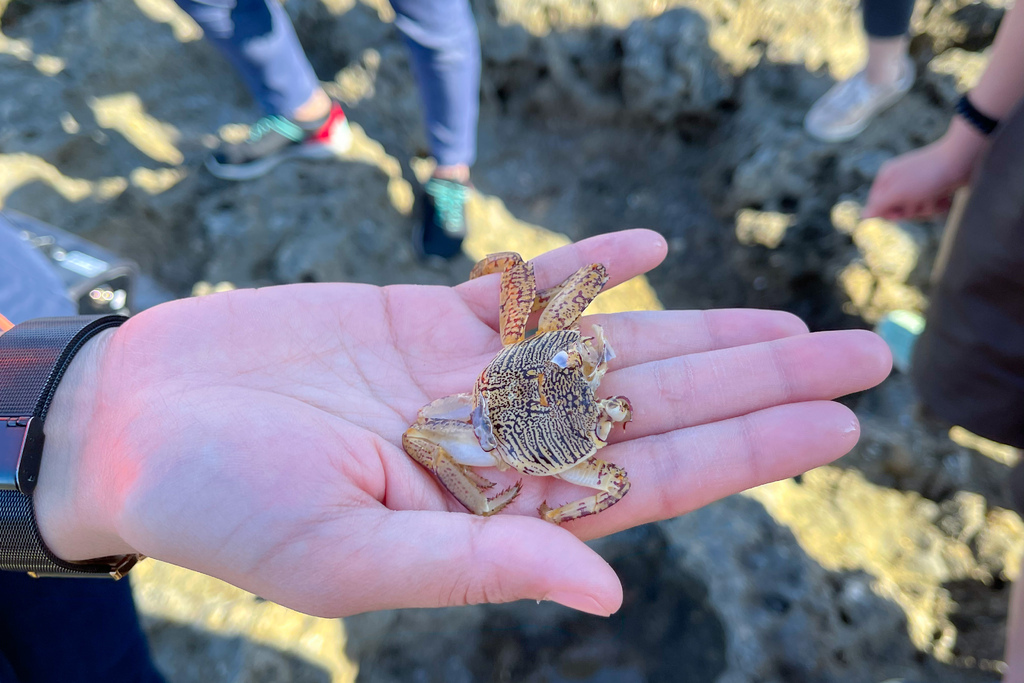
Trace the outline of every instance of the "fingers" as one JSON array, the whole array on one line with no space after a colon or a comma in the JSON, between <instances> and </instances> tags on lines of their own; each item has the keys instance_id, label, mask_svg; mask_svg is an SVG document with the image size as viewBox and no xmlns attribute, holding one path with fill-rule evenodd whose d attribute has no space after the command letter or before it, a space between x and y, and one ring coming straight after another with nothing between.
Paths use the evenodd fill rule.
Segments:
<instances>
[{"instance_id":1,"label":"fingers","mask_svg":"<svg viewBox=\"0 0 1024 683\"><path fill-rule=\"evenodd\" d=\"M951 153L946 145L941 141L901 156L887 162L883 165L871 187L862 215L864 219L878 217L890 220L928 218L948 209L948 204L954 191L966 182L970 167L969 160L959 153Z\"/></svg>"},{"instance_id":2,"label":"fingers","mask_svg":"<svg viewBox=\"0 0 1024 683\"><path fill-rule=\"evenodd\" d=\"M648 230L627 230L594 237L556 249L533 259L538 291L558 284L580 267L592 263L602 263L608 270L609 280L605 288L608 289L653 268L663 260L667 251L667 245L661 234ZM496 324L498 318L499 296L499 276L491 275L468 281L458 286L457 290L476 315L490 324Z\"/></svg>"},{"instance_id":3,"label":"fingers","mask_svg":"<svg viewBox=\"0 0 1024 683\"><path fill-rule=\"evenodd\" d=\"M749 309L723 309L703 311L646 311L588 316L581 321L585 333L589 331L589 324L601 325L609 342L617 354L611 364L611 368L621 368L691 354L758 343L808 333L807 326L797 317L786 312Z\"/></svg>"},{"instance_id":4,"label":"fingers","mask_svg":"<svg viewBox=\"0 0 1024 683\"><path fill-rule=\"evenodd\" d=\"M927 219L948 211L952 203L952 196L949 195L912 203L896 203L883 210L874 209L866 209L862 214L863 219L877 217L892 221L918 219Z\"/></svg>"},{"instance_id":5,"label":"fingers","mask_svg":"<svg viewBox=\"0 0 1024 683\"><path fill-rule=\"evenodd\" d=\"M600 396L623 395L632 399L633 421L625 431L613 430L612 441L636 438L734 417L773 406L815 400L827 400L872 387L882 381L891 370L891 355L885 343L875 333L859 330L805 334L751 345L667 359L626 368L608 374L599 389Z\"/></svg>"},{"instance_id":6,"label":"fingers","mask_svg":"<svg viewBox=\"0 0 1024 683\"><path fill-rule=\"evenodd\" d=\"M759 485L793 476L829 462L849 452L859 439L859 425L852 411L838 403L820 401L773 407L744 416L628 442L602 452L626 469L632 487L620 503L598 515L575 522L568 528L585 539L603 535L644 523L680 515L724 497Z\"/></svg>"},{"instance_id":7,"label":"fingers","mask_svg":"<svg viewBox=\"0 0 1024 683\"><path fill-rule=\"evenodd\" d=\"M463 513L401 511L382 511L379 523L365 528L360 535L360 552L353 554L351 540L336 546L347 550L336 558L339 569L331 604L318 606L326 617L374 610L410 607L428 607L507 602L522 599L549 600L589 613L607 616L620 607L623 596L618 578L604 560L566 530L539 519L510 515L482 518ZM344 520L351 534L351 518Z\"/></svg>"},{"instance_id":8,"label":"fingers","mask_svg":"<svg viewBox=\"0 0 1024 683\"><path fill-rule=\"evenodd\" d=\"M901 182L899 169L893 166L891 161L883 165L871 186L868 198L862 211L863 219L878 217L893 220L904 217L905 211L905 205L908 200L905 188Z\"/></svg>"}]
</instances>

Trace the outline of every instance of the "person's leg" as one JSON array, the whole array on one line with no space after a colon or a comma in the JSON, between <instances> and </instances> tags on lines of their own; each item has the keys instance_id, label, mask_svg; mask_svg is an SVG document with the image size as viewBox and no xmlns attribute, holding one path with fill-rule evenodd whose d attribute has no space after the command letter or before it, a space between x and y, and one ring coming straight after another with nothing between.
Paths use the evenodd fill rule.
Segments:
<instances>
[{"instance_id":1,"label":"person's leg","mask_svg":"<svg viewBox=\"0 0 1024 683\"><path fill-rule=\"evenodd\" d=\"M215 44L234 65L252 94L268 115L251 127L249 139L239 143L223 144L207 161L206 166L213 175L228 180L244 180L259 177L284 160L295 158L334 158L351 146L351 132L340 104L332 101L322 88L299 42L289 18L277 0L175 0L200 25L207 38Z\"/></svg>"},{"instance_id":2,"label":"person's leg","mask_svg":"<svg viewBox=\"0 0 1024 683\"><path fill-rule=\"evenodd\" d=\"M835 85L811 107L805 119L805 128L810 135L823 141L836 142L849 140L860 134L875 116L894 104L908 92L914 81L914 67L907 55L907 33L913 8L913 0L862 0L862 10L865 30L868 38L868 57L864 70L852 77Z\"/></svg>"},{"instance_id":3,"label":"person's leg","mask_svg":"<svg viewBox=\"0 0 1024 683\"><path fill-rule=\"evenodd\" d=\"M234 66L254 97L267 113L303 120L322 118L329 107L329 101L303 51L290 20L277 0L176 0L177 4L199 24L208 40L215 44Z\"/></svg>"},{"instance_id":4,"label":"person's leg","mask_svg":"<svg viewBox=\"0 0 1024 683\"><path fill-rule=\"evenodd\" d=\"M862 0L862 13L864 26L868 39L868 57L865 70L868 83L890 85L899 80L907 52L908 40L907 36L914 5L913 0Z\"/></svg>"},{"instance_id":5,"label":"person's leg","mask_svg":"<svg viewBox=\"0 0 1024 683\"><path fill-rule=\"evenodd\" d=\"M475 161L481 63L479 38L468 0L391 0L396 13L395 25L402 33L410 50L413 74L417 82L424 110L428 140L439 169L436 175L454 180L468 180L468 169Z\"/></svg>"},{"instance_id":6,"label":"person's leg","mask_svg":"<svg viewBox=\"0 0 1024 683\"><path fill-rule=\"evenodd\" d=\"M431 255L450 258L460 253L465 233L465 204L469 183L470 167L475 160L481 60L479 38L468 0L390 0L396 12L396 26L404 36L410 52L413 73L418 85L423 107L429 145L437 163L431 179L425 184L421 210L422 214L414 239L414 246L421 256Z\"/></svg>"},{"instance_id":7,"label":"person's leg","mask_svg":"<svg viewBox=\"0 0 1024 683\"><path fill-rule=\"evenodd\" d=\"M128 580L44 578L34 579L24 574L0 572L0 591L5 601L4 609L0 611L0 646L4 657L20 683L112 681L131 681L135 683L160 683L164 680L152 662L145 636L139 624Z\"/></svg>"}]
</instances>

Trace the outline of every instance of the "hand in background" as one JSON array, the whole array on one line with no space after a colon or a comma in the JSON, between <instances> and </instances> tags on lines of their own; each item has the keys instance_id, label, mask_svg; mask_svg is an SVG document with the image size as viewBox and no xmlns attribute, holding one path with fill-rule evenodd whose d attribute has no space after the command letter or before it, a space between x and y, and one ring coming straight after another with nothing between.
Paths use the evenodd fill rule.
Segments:
<instances>
[{"instance_id":1,"label":"hand in background","mask_svg":"<svg viewBox=\"0 0 1024 683\"><path fill-rule=\"evenodd\" d=\"M621 587L612 569L581 541L689 511L743 489L800 473L847 453L860 431L853 413L830 399L876 385L889 373L890 357L882 340L864 330L809 334L801 321L786 313L749 310L677 311L590 316L584 324L599 322L618 352L598 394L630 396L636 413L627 430L619 430L600 456L627 468L633 488L612 509L559 528L536 517L539 502L565 503L589 492L556 479L525 477L522 495L503 512L487 519L469 514L401 449L401 435L425 403L467 389L497 350L498 275L451 287L314 284L239 291L159 305L88 345L72 365L47 420L48 439L36 500L43 537L58 555L71 560L135 551L218 577L283 605L321 616L342 616L369 610L547 598L591 613L608 614L621 606ZM653 231L630 231L595 237L536 259L538 286L551 286L586 262L606 263L613 285L652 268L665 257L665 241ZM503 486L520 475L486 470L483 474Z\"/></svg>"},{"instance_id":2,"label":"hand in background","mask_svg":"<svg viewBox=\"0 0 1024 683\"><path fill-rule=\"evenodd\" d=\"M871 187L866 205L862 213L863 218L881 217L889 220L912 219L925 219L944 212L950 208L954 191L968 184L975 165L987 142L986 138L962 121L955 117L946 134L934 143L892 159L883 165Z\"/></svg>"}]
</instances>

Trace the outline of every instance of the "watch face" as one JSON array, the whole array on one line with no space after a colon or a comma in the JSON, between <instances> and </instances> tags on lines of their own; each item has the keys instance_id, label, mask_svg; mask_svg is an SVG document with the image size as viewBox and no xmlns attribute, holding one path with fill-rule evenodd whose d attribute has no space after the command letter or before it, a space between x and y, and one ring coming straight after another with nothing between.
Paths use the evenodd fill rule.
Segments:
<instances>
[{"instance_id":1,"label":"watch face","mask_svg":"<svg viewBox=\"0 0 1024 683\"><path fill-rule=\"evenodd\" d=\"M43 443L43 434L40 421L36 418L28 418L27 422L23 420L0 423L0 490L17 490L26 495L31 494L37 482Z\"/></svg>"}]
</instances>

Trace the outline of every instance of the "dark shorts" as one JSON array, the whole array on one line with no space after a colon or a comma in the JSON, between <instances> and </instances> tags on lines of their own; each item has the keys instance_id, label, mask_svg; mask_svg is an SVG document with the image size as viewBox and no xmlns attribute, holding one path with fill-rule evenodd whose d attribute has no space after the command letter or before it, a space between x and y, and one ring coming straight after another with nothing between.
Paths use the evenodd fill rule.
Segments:
<instances>
[{"instance_id":1,"label":"dark shorts","mask_svg":"<svg viewBox=\"0 0 1024 683\"><path fill-rule=\"evenodd\" d=\"M944 250L949 254L933 288L925 330L916 346L911 373L922 402L938 416L993 441L1024 449L1024 153L1024 108L1018 107L997 133L971 185L971 194L959 221L951 221Z\"/></svg>"}]
</instances>

